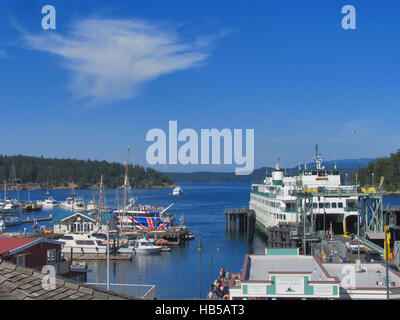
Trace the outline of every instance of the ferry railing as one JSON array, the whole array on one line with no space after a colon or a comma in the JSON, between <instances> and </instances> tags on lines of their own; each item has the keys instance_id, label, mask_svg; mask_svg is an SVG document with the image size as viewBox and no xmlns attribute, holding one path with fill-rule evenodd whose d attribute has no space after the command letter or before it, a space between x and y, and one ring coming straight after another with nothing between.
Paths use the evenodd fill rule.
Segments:
<instances>
[{"instance_id":1,"label":"ferry railing","mask_svg":"<svg viewBox=\"0 0 400 320\"><path fill-rule=\"evenodd\" d=\"M132 284L128 284L110 283L110 288L113 286L119 286L123 287L134 288L136 287L137 291L136 293L136 297L146 300L153 299L157 298L156 297L155 292L156 294L156 286L154 285L148 285ZM87 285L98 286L102 286L107 287L107 283L84 283ZM147 287L147 291L142 295L140 295L141 291L141 289L145 289L145 291Z\"/></svg>"}]
</instances>

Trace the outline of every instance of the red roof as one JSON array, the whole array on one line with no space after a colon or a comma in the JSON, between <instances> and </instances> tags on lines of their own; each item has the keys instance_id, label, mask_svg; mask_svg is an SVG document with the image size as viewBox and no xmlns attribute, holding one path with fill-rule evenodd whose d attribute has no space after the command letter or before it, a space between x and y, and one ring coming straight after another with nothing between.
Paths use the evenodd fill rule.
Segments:
<instances>
[{"instance_id":1,"label":"red roof","mask_svg":"<svg viewBox=\"0 0 400 320\"><path fill-rule=\"evenodd\" d=\"M11 250L16 249L23 246L38 240L39 239L31 238L0 238L0 254L3 254L8 252Z\"/></svg>"}]
</instances>

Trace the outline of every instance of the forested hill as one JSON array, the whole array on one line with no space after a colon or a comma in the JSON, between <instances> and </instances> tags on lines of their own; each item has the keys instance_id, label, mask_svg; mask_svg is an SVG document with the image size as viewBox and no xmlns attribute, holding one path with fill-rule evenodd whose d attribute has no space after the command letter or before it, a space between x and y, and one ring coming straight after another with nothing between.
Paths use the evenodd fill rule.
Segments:
<instances>
[{"instance_id":1,"label":"forested hill","mask_svg":"<svg viewBox=\"0 0 400 320\"><path fill-rule=\"evenodd\" d=\"M166 172L164 173L176 183L213 183L261 183L264 179L266 175L266 172L271 173L274 169L270 167L264 167L254 170L252 174L243 176L237 175L233 172L192 172L186 173L182 172L178 173ZM363 158L359 159L347 159L326 161L322 164L328 168L332 168L336 165L341 170L342 182L344 184L346 180L345 176L346 172L349 184L355 177L358 168L368 166L366 165L375 159L367 158ZM284 169L287 175L298 175L298 167L294 168L288 168ZM315 163L306 164L308 168L315 167ZM304 163L300 166L304 169Z\"/></svg>"},{"instance_id":2,"label":"forested hill","mask_svg":"<svg viewBox=\"0 0 400 320\"><path fill-rule=\"evenodd\" d=\"M125 168L123 164L113 162L84 160L64 159L49 158L26 156L8 156L0 155L0 183L6 180L10 184L12 177L12 164L14 164L17 180L19 184L36 183L42 187L46 187L49 180L49 188L69 187L73 181L75 188L84 188L93 187L99 183L102 174L105 188L115 188L123 185ZM132 187L141 188L169 187L173 184L170 178L163 174L150 168L146 169L137 165L133 166L129 164L129 179Z\"/></svg>"},{"instance_id":3,"label":"forested hill","mask_svg":"<svg viewBox=\"0 0 400 320\"><path fill-rule=\"evenodd\" d=\"M371 185L372 183L375 185L379 185L381 181L381 177L384 177L383 190L390 192L400 191L400 149L396 153L392 154L388 157L378 158L374 161L369 163L367 167L358 169L358 178L362 186L363 185Z\"/></svg>"}]
</instances>

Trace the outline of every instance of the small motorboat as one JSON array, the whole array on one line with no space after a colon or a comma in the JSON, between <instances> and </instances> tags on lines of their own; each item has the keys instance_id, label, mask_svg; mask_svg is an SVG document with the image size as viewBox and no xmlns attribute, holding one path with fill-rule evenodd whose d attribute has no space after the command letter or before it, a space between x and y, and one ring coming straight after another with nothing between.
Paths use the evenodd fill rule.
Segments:
<instances>
[{"instance_id":1,"label":"small motorboat","mask_svg":"<svg viewBox=\"0 0 400 320\"><path fill-rule=\"evenodd\" d=\"M177 186L177 187L173 189L172 194L175 195L179 195L184 191L180 188L182 187Z\"/></svg>"},{"instance_id":2,"label":"small motorboat","mask_svg":"<svg viewBox=\"0 0 400 320\"><path fill-rule=\"evenodd\" d=\"M118 253L123 254L131 254L135 253L146 254L160 253L162 248L162 246L155 245L146 238L140 238L142 239L134 240L130 241L128 244L120 246Z\"/></svg>"}]
</instances>

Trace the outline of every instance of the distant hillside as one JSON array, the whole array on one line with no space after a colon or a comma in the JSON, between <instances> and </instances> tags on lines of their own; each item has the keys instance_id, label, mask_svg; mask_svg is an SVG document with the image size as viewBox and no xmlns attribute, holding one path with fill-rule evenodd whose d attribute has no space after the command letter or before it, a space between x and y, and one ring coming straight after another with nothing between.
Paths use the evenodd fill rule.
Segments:
<instances>
[{"instance_id":1,"label":"distant hillside","mask_svg":"<svg viewBox=\"0 0 400 320\"><path fill-rule=\"evenodd\" d=\"M184 183L235 183L246 182L253 183L262 182L266 175L266 171L270 172L274 169L270 167L264 167L257 169L255 169L251 175L243 176L238 176L231 172L202 172L182 173L178 173L164 172L175 184ZM322 164L328 168L333 168L336 162L337 168L341 169L342 180L345 184L345 174L348 173L347 180L350 183L354 178L358 168L368 166L366 165L375 159L367 158L363 158L359 159L347 159L332 161L327 161ZM288 175L298 175L298 167L294 168L290 168L284 169ZM315 164L310 162L307 166L311 168ZM304 164L300 166L304 169Z\"/></svg>"},{"instance_id":2,"label":"distant hillside","mask_svg":"<svg viewBox=\"0 0 400 320\"><path fill-rule=\"evenodd\" d=\"M0 155L0 184L6 179L9 184L11 181L11 168L13 163L16 170L16 175L19 184L36 183L45 188L48 180L51 188L58 187L69 187L72 179L76 188L84 188L91 187L98 184L102 174L104 178L104 184L106 188L115 188L122 185L124 180L124 165L120 163L101 161L62 159L25 156L20 155L16 156L8 156ZM129 165L129 176L131 186L139 188L171 187L172 183L171 179L164 174L150 168L145 169L137 165L133 166Z\"/></svg>"},{"instance_id":3,"label":"distant hillside","mask_svg":"<svg viewBox=\"0 0 400 320\"><path fill-rule=\"evenodd\" d=\"M378 158L374 161L370 163L367 167L358 169L358 177L362 185L369 185L374 184L375 186L380 184L381 180L381 177L384 177L383 190L390 192L400 192L400 149L396 153L392 153L389 157Z\"/></svg>"}]
</instances>

